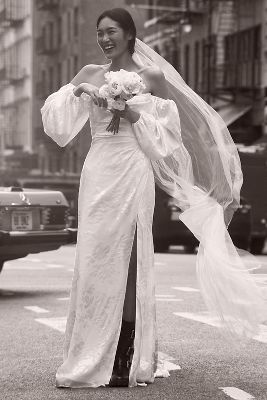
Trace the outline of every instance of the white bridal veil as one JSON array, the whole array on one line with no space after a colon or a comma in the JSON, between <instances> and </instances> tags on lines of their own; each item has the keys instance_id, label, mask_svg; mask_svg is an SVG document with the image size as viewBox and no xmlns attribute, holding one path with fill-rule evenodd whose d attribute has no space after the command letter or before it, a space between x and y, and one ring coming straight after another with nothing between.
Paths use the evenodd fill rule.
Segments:
<instances>
[{"instance_id":1,"label":"white bridal veil","mask_svg":"<svg viewBox=\"0 0 267 400\"><path fill-rule=\"evenodd\" d=\"M236 147L224 122L216 111L211 107L187 85L177 71L163 57L137 38L133 58L140 66L157 65L165 75L169 91L169 98L175 101L179 112L181 131L177 131L177 138L181 145L167 157L152 162L153 169L156 183L173 198L179 208L183 211L180 218L194 234L200 242L197 258L197 274L202 294L209 310L215 314L222 326L233 332L251 337L258 332L259 323L264 320L264 301L262 292L255 282L254 277L248 270L251 266L249 256L241 257L233 244L228 232L227 228L235 211L239 206L240 198L240 191L243 179L239 157ZM256 261L256 257L253 261L253 267Z\"/></svg>"}]
</instances>

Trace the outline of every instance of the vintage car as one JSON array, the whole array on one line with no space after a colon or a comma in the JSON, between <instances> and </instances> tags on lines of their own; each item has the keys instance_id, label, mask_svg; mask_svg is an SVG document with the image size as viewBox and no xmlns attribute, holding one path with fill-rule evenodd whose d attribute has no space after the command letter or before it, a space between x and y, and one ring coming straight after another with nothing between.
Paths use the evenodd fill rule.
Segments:
<instances>
[{"instance_id":1,"label":"vintage car","mask_svg":"<svg viewBox=\"0 0 267 400\"><path fill-rule=\"evenodd\" d=\"M166 193L157 186L156 187L156 199L153 226L153 231L154 247L156 252L167 252L170 245L179 245L183 246L186 253L193 253L200 242L195 237L179 218L181 211L174 203L173 199ZM245 199L241 197L241 203L240 208L236 211L228 229L229 232L234 244L239 248L248 250L250 249L252 221L251 214L251 207Z\"/></svg>"},{"instance_id":2,"label":"vintage car","mask_svg":"<svg viewBox=\"0 0 267 400\"><path fill-rule=\"evenodd\" d=\"M0 271L1 271L5 261L20 258L32 253L38 253L43 251L54 250L65 244L75 242L77 235L77 230L69 228L69 205L64 195L59 191L52 191L37 189L29 189L18 187L0 187Z\"/></svg>"},{"instance_id":3,"label":"vintage car","mask_svg":"<svg viewBox=\"0 0 267 400\"><path fill-rule=\"evenodd\" d=\"M239 145L238 148L244 176L244 181L241 192L242 194L252 206L252 234L250 250L253 254L261 254L265 245L267 234L267 146L266 139L263 138L265 141L249 146L245 146Z\"/></svg>"}]
</instances>

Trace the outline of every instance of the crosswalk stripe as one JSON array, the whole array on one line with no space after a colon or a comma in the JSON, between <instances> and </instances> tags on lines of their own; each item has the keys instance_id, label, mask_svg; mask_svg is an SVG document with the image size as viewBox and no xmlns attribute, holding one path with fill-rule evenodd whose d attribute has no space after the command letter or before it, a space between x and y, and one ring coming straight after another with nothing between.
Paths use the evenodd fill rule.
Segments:
<instances>
[{"instance_id":1,"label":"crosswalk stripe","mask_svg":"<svg viewBox=\"0 0 267 400\"><path fill-rule=\"evenodd\" d=\"M199 313L179 312L174 312L173 314L180 317L199 322L204 323L211 326L217 327L221 327L221 324L219 320L206 312ZM263 343L267 343L267 326L262 324L260 326L260 333L257 335L253 337L253 339Z\"/></svg>"},{"instance_id":2,"label":"crosswalk stripe","mask_svg":"<svg viewBox=\"0 0 267 400\"><path fill-rule=\"evenodd\" d=\"M61 298L57 298L57 300L62 301L67 301L71 298L69 297L63 297Z\"/></svg>"},{"instance_id":3,"label":"crosswalk stripe","mask_svg":"<svg viewBox=\"0 0 267 400\"><path fill-rule=\"evenodd\" d=\"M181 370L181 368L178 364L174 363L175 359L167 354L162 352L158 352L158 361L157 370L155 373L155 377L158 377L169 376L168 371Z\"/></svg>"},{"instance_id":4,"label":"crosswalk stripe","mask_svg":"<svg viewBox=\"0 0 267 400\"><path fill-rule=\"evenodd\" d=\"M264 285L266 285L267 283L267 274L257 274L253 275L256 281L261 284Z\"/></svg>"},{"instance_id":5,"label":"crosswalk stripe","mask_svg":"<svg viewBox=\"0 0 267 400\"><path fill-rule=\"evenodd\" d=\"M7 264L7 270L29 270L33 271L46 270L47 268L43 266L35 265L32 266L28 265L22 265L22 266L18 264L16 265L10 265L8 261Z\"/></svg>"},{"instance_id":6,"label":"crosswalk stripe","mask_svg":"<svg viewBox=\"0 0 267 400\"><path fill-rule=\"evenodd\" d=\"M199 292L199 289L194 288L190 287L172 287L172 289L181 291L186 292Z\"/></svg>"},{"instance_id":7,"label":"crosswalk stripe","mask_svg":"<svg viewBox=\"0 0 267 400\"><path fill-rule=\"evenodd\" d=\"M36 321L47 326L51 328L59 331L64 334L66 325L67 318L65 317L53 317L51 318L38 318L34 320Z\"/></svg>"},{"instance_id":8,"label":"crosswalk stripe","mask_svg":"<svg viewBox=\"0 0 267 400\"><path fill-rule=\"evenodd\" d=\"M184 301L183 299L175 298L156 298L156 301L165 302L177 302Z\"/></svg>"},{"instance_id":9,"label":"crosswalk stripe","mask_svg":"<svg viewBox=\"0 0 267 400\"><path fill-rule=\"evenodd\" d=\"M46 263L46 268L64 268L64 266L60 264L58 264L48 263L47 265Z\"/></svg>"},{"instance_id":10,"label":"crosswalk stripe","mask_svg":"<svg viewBox=\"0 0 267 400\"><path fill-rule=\"evenodd\" d=\"M157 294L154 296L162 298L175 298L176 296L175 295L163 294Z\"/></svg>"},{"instance_id":11,"label":"crosswalk stripe","mask_svg":"<svg viewBox=\"0 0 267 400\"><path fill-rule=\"evenodd\" d=\"M221 387L218 389L220 389L227 395L231 398L237 400L251 400L255 399L255 397L244 391L238 388L234 387Z\"/></svg>"},{"instance_id":12,"label":"crosswalk stripe","mask_svg":"<svg viewBox=\"0 0 267 400\"><path fill-rule=\"evenodd\" d=\"M38 313L49 313L49 311L45 309L38 306L24 306L25 309Z\"/></svg>"}]
</instances>

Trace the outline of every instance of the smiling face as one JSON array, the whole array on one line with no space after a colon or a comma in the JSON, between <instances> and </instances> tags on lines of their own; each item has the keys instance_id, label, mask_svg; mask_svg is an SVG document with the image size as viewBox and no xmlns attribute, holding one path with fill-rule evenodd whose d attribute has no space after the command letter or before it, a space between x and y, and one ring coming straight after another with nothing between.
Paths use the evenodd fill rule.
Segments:
<instances>
[{"instance_id":1,"label":"smiling face","mask_svg":"<svg viewBox=\"0 0 267 400\"><path fill-rule=\"evenodd\" d=\"M113 59L118 57L124 53L129 51L129 40L131 39L131 35L123 30L117 22L113 20L108 17L104 17L100 22L97 28L97 40L98 44L108 59Z\"/></svg>"}]
</instances>

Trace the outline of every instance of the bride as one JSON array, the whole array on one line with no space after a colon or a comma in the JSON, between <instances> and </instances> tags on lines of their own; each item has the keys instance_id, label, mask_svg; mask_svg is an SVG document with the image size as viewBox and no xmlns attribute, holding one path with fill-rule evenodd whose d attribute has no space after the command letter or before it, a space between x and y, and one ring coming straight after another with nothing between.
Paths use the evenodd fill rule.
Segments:
<instances>
[{"instance_id":1,"label":"bride","mask_svg":"<svg viewBox=\"0 0 267 400\"><path fill-rule=\"evenodd\" d=\"M81 172L78 209L78 232L74 274L65 336L64 359L56 374L56 386L61 387L135 386L139 383L153 383L155 376L168 376L168 372L162 369L157 356L154 268L154 256L152 230L156 183L172 196L182 210L181 219L200 241L197 259L197 271L201 290L209 310L214 312L228 331L250 336L256 333L261 316L261 294L231 240L226 227L238 205L242 176L238 154L227 128L216 112L188 87L171 65L136 37L136 28L131 16L125 9L117 8L103 12L97 20L97 42L110 63L103 65L87 65L68 83L47 98L41 110L45 133L61 146L67 145L78 133L89 117L91 127L92 143ZM121 119L119 131L115 134L106 130L115 110L107 110L107 102L99 93L99 89L105 82L105 72L121 70L138 72L145 85L143 93L128 101L125 110L120 112Z\"/></svg>"}]
</instances>

